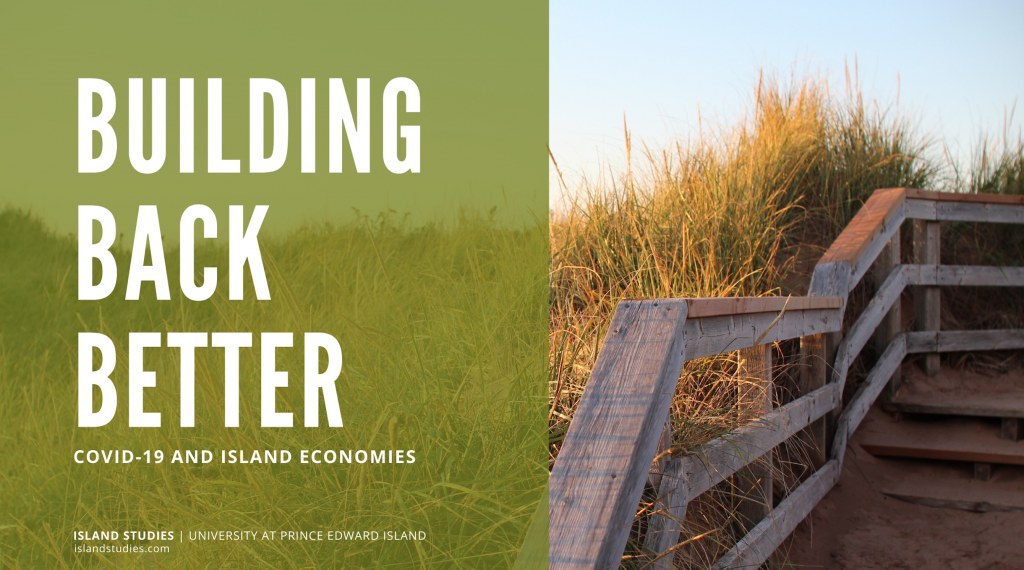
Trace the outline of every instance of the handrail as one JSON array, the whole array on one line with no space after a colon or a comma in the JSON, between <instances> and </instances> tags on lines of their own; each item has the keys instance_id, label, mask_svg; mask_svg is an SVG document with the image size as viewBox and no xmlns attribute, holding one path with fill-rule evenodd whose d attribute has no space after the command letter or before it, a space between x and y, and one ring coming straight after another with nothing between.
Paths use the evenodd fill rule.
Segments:
<instances>
[{"instance_id":1,"label":"handrail","mask_svg":"<svg viewBox=\"0 0 1024 570\"><path fill-rule=\"evenodd\" d=\"M841 409L843 388L849 367L882 322L889 318L906 286L924 286L923 306L937 315L937 288L950 285L1024 286L1024 267L941 266L938 262L938 221L1024 223L1024 197L950 194L894 187L875 191L816 265L806 297L671 299L620 302L551 474L549 506L549 561L551 568L614 568L619 565L645 484L669 420L669 406L684 364L688 360L800 337L804 354L831 365L812 367L816 374L799 398L683 456L668 455L658 465L659 513L650 520L647 545L659 567L669 567L671 556L662 554L676 543L687 503L789 438ZM1024 347L1024 330L993 339L976 333L937 331L937 322L931 330L893 335L873 370L836 421L831 450L816 471L741 539L717 564L718 568L760 564L835 484L841 472L846 442L909 352L933 352L951 349L970 336L973 348ZM850 292L886 250L891 267L870 303L840 341L838 337ZM924 244L917 265L899 264L899 228L906 219L925 220L914 236Z\"/></svg>"}]
</instances>

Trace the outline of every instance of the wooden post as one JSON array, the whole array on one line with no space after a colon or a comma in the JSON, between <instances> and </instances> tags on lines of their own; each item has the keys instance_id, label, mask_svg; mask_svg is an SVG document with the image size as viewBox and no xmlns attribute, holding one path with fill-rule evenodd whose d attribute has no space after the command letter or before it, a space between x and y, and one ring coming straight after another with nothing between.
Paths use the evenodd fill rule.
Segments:
<instances>
[{"instance_id":1,"label":"wooden post","mask_svg":"<svg viewBox=\"0 0 1024 570\"><path fill-rule=\"evenodd\" d=\"M973 476L974 479L980 481L990 481L992 474L992 463L974 463Z\"/></svg>"},{"instance_id":2,"label":"wooden post","mask_svg":"<svg viewBox=\"0 0 1024 570\"><path fill-rule=\"evenodd\" d=\"M762 416L772 409L773 392L772 367L772 353L770 345L759 345L739 351L740 363L737 406L741 413L753 418ZM750 464L736 473L735 483L738 489L737 513L745 531L749 531L769 513L773 507L771 467L763 464ZM771 461L771 449L761 461Z\"/></svg>"},{"instance_id":3,"label":"wooden post","mask_svg":"<svg viewBox=\"0 0 1024 570\"><path fill-rule=\"evenodd\" d=\"M671 416L669 417L659 438L655 457L657 458L671 448L673 435ZM652 488L656 490L660 487L666 461L666 457L661 457L652 467L648 475L648 483Z\"/></svg>"},{"instance_id":4,"label":"wooden post","mask_svg":"<svg viewBox=\"0 0 1024 570\"><path fill-rule=\"evenodd\" d=\"M1024 431L1022 424L1024 424L1024 420L1017 418L1001 418L1001 429L1000 436L1005 439L1008 439L1012 441L1019 441Z\"/></svg>"},{"instance_id":5,"label":"wooden post","mask_svg":"<svg viewBox=\"0 0 1024 570\"><path fill-rule=\"evenodd\" d=\"M670 405L684 362L686 303L652 300L648 301L623 301L618 304L582 399L576 411L551 474L549 496L549 566L556 569L611 568L619 565L659 442L670 415Z\"/></svg>"},{"instance_id":6,"label":"wooden post","mask_svg":"<svg viewBox=\"0 0 1024 570\"><path fill-rule=\"evenodd\" d=\"M886 315L877 329L874 336L874 342L877 354L881 356L894 338L901 332L902 325L900 302L898 298L893 307ZM890 273L900 265L900 236L898 231L895 236L890 240L879 256L874 267L874 281L876 288L881 286ZM898 369L889 380L887 397L891 398L899 388L902 377L901 371Z\"/></svg>"},{"instance_id":7,"label":"wooden post","mask_svg":"<svg viewBox=\"0 0 1024 570\"><path fill-rule=\"evenodd\" d=\"M801 337L800 345L801 351L801 366L798 384L799 395L804 395L824 386L827 381L830 369L830 364L833 360L835 352L835 343L830 341L831 333L825 333ZM800 433L799 438L807 444L811 467L816 470L822 467L826 463L827 455L828 416L812 423Z\"/></svg>"},{"instance_id":8,"label":"wooden post","mask_svg":"<svg viewBox=\"0 0 1024 570\"><path fill-rule=\"evenodd\" d=\"M915 263L925 265L940 265L940 222L923 220L915 220L913 227L913 249ZM921 331L940 331L940 291L938 287L916 287L914 291L915 329ZM924 371L929 376L933 376L938 373L940 366L939 353L929 353L924 356Z\"/></svg>"},{"instance_id":9,"label":"wooden post","mask_svg":"<svg viewBox=\"0 0 1024 570\"><path fill-rule=\"evenodd\" d=\"M656 493L654 509L648 521L644 547L648 554L655 558L650 567L657 570L670 570L674 567L672 554L662 555L678 543L686 507L678 508L678 498L673 496L676 485L665 481L664 475L670 456L665 456L655 463L649 476L648 481ZM659 440L656 457L661 456L663 452L671 448L673 435L671 418L670 416Z\"/></svg>"}]
</instances>

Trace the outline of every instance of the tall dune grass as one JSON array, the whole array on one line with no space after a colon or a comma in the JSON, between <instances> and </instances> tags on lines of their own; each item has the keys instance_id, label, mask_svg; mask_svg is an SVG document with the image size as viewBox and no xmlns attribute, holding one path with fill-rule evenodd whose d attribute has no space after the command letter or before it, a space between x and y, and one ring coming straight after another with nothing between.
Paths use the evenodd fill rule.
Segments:
<instances>
[{"instance_id":1,"label":"tall dune grass","mask_svg":"<svg viewBox=\"0 0 1024 570\"><path fill-rule=\"evenodd\" d=\"M114 295L100 302L76 300L73 238L54 235L42 222L21 211L0 208L0 415L5 421L0 458L0 568L187 568L432 567L504 567L513 562L546 480L543 434L543 385L544 281L546 228L542 225L521 230L497 228L491 219L469 214L448 225L415 226L390 216L302 228L260 244L274 301L230 301L224 286L207 302L154 300L147 285L139 302L124 302L124 279ZM291 371L291 383L277 390L278 409L295 414L296 428L274 429L260 427L260 355L257 349L240 351L239 428L224 428L224 354L198 350L195 361L195 428L178 427L180 362L177 350L148 350L145 364L160 380L146 395L146 408L164 413L161 429L128 428L125 418L128 331L251 331L258 347L261 331L295 331L297 348L303 331L327 331L344 346L344 371L338 387L345 428L303 427L302 355L297 350L280 351L278 369ZM72 530L335 530L424 531L427 541L192 541L175 537L169 553L75 554ZM112 424L99 429L76 427L76 334L82 330L106 333L116 345L117 365L112 377L120 393L120 406ZM171 464L171 451L176 450L292 450L294 461L280 464ZM300 464L302 450L416 449L415 464ZM164 450L167 460L159 464L77 465L71 461L76 449ZM197 251L198 260L227 276L227 250L209 243ZM178 283L178 250L168 249L171 283ZM113 253L123 276L131 252L115 246Z\"/></svg>"},{"instance_id":2,"label":"tall dune grass","mask_svg":"<svg viewBox=\"0 0 1024 570\"><path fill-rule=\"evenodd\" d=\"M925 148L906 123L863 104L859 97L835 100L823 83L807 82L790 92L769 83L758 84L752 121L706 136L690 146L677 145L662 151L644 150L640 163L612 185L584 184L568 208L552 214L551 348L552 418L554 432L571 414L590 369L599 339L617 301L627 298L725 296L799 292L806 283L791 279L805 257L812 259L835 237L873 188L891 186L931 187L938 169L924 158ZM627 153L631 153L631 141L627 135Z\"/></svg>"}]
</instances>

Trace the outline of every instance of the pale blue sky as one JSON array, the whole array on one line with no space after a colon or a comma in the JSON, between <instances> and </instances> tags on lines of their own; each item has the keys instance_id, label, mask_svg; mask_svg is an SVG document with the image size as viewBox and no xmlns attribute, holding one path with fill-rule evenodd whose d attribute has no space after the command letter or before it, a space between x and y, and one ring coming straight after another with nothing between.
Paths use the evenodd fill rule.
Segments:
<instances>
[{"instance_id":1,"label":"pale blue sky","mask_svg":"<svg viewBox=\"0 0 1024 570\"><path fill-rule=\"evenodd\" d=\"M967 156L983 131L1000 138L1007 125L1015 141L1021 129L1024 108L1019 108L1008 125L1005 119L1015 106L1024 106L1024 0L1004 0L905 2L860 1L847 3L802 1L777 2L551 1L550 16L550 146L571 187L582 174L592 178L602 171L622 169L623 155L622 119L626 115L635 144L641 140L656 148L696 133L698 110L706 127L732 126L748 111L760 68L781 78L811 76L826 78L835 94L844 90L844 65L856 59L863 96L912 119L920 133L946 142L954 153ZM557 204L559 189L552 183L552 204Z\"/></svg>"}]
</instances>

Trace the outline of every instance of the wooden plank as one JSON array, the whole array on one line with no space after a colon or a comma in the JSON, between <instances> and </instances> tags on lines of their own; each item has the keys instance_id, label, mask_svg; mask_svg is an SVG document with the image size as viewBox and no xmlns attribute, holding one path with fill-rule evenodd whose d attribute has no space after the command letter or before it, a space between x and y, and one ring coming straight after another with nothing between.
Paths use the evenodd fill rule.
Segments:
<instances>
[{"instance_id":1,"label":"wooden plank","mask_svg":"<svg viewBox=\"0 0 1024 570\"><path fill-rule=\"evenodd\" d=\"M915 285L950 286L979 286L1020 287L1024 286L1024 267L976 266L950 265L907 265L908 284Z\"/></svg>"},{"instance_id":2,"label":"wooden plank","mask_svg":"<svg viewBox=\"0 0 1024 570\"><path fill-rule=\"evenodd\" d=\"M739 361L737 407L739 413L761 416L771 411L773 390L772 381L772 353L770 345L760 345L739 351ZM736 510L741 525L746 529L752 528L769 513L772 507L772 469L768 466L756 462L739 470L736 474L737 501ZM765 455L770 459L770 448Z\"/></svg>"},{"instance_id":3,"label":"wooden plank","mask_svg":"<svg viewBox=\"0 0 1024 570\"><path fill-rule=\"evenodd\" d=\"M842 307L844 300L840 297L774 297L735 297L713 298L686 298L688 319L694 319L708 317L768 312L777 313L781 311L799 311L813 309L838 309Z\"/></svg>"},{"instance_id":4,"label":"wooden plank","mask_svg":"<svg viewBox=\"0 0 1024 570\"><path fill-rule=\"evenodd\" d=\"M915 476L902 479L882 489L883 494L909 502L933 507L952 508L974 512L1007 512L1024 510L1024 486L1018 477L1002 481L998 477L983 484L979 484L965 477L947 477Z\"/></svg>"},{"instance_id":5,"label":"wooden plank","mask_svg":"<svg viewBox=\"0 0 1024 570\"><path fill-rule=\"evenodd\" d=\"M897 335L901 333L902 323L900 296L906 284L906 273L900 269L901 253L900 234L898 230L894 236L883 250L875 264L874 275L874 280L876 288L876 297L878 297L891 273L895 271L900 272L903 282L899 286L900 291L896 296L888 311L877 326L873 336L873 343L877 354L882 354ZM899 387L902 378L900 366L890 378L888 383L887 398L891 396Z\"/></svg>"},{"instance_id":6,"label":"wooden plank","mask_svg":"<svg viewBox=\"0 0 1024 570\"><path fill-rule=\"evenodd\" d=\"M908 353L951 352L991 350L1011 350L1024 349L1024 329L992 329L990 330L920 332L904 333L907 338Z\"/></svg>"},{"instance_id":7,"label":"wooden plank","mask_svg":"<svg viewBox=\"0 0 1024 570\"><path fill-rule=\"evenodd\" d=\"M668 418L670 404L684 361L686 304L651 301L623 301L618 306L582 399L576 411L550 478L550 567L555 568L614 568L619 564L660 435Z\"/></svg>"},{"instance_id":8,"label":"wooden plank","mask_svg":"<svg viewBox=\"0 0 1024 570\"><path fill-rule=\"evenodd\" d=\"M1001 223L1024 224L1024 206L1019 205L997 204L950 203L936 203L936 219L940 221L972 221L988 223Z\"/></svg>"},{"instance_id":9,"label":"wooden plank","mask_svg":"<svg viewBox=\"0 0 1024 570\"><path fill-rule=\"evenodd\" d=\"M910 458L981 463L1024 465L1024 442L1015 442L999 438L999 427L983 420L963 418L952 418L928 421L908 421L896 422L887 417L880 417L866 426L859 437L860 447L877 456Z\"/></svg>"},{"instance_id":10,"label":"wooden plank","mask_svg":"<svg viewBox=\"0 0 1024 570\"><path fill-rule=\"evenodd\" d=\"M913 199L908 196L905 201L904 209L905 213L905 219L914 220L937 220L937 211L936 202L931 200Z\"/></svg>"},{"instance_id":11,"label":"wooden plank","mask_svg":"<svg viewBox=\"0 0 1024 570\"><path fill-rule=\"evenodd\" d=\"M905 193L905 218L938 221L960 221L1002 223L1024 223L1024 201L1021 196L986 194L969 194L926 191L917 189L907 189Z\"/></svg>"},{"instance_id":12,"label":"wooden plank","mask_svg":"<svg viewBox=\"0 0 1024 570\"><path fill-rule=\"evenodd\" d=\"M1014 394L994 394L982 387L973 386L951 393L926 394L919 391L909 392L905 390L895 396L886 408L892 411L920 414L1004 418L1017 418L1024 417L1024 396L1018 389Z\"/></svg>"},{"instance_id":13,"label":"wooden plank","mask_svg":"<svg viewBox=\"0 0 1024 570\"><path fill-rule=\"evenodd\" d=\"M761 344L771 343L817 333L838 330L841 326L841 315L839 309L813 309L809 310L786 311L779 314L761 313L691 319L686 320L686 353L688 359L692 359L729 352Z\"/></svg>"},{"instance_id":14,"label":"wooden plank","mask_svg":"<svg viewBox=\"0 0 1024 570\"><path fill-rule=\"evenodd\" d=\"M808 296L837 296L844 299L844 309L846 299L855 282L852 281L852 265L845 261L835 261L829 262L819 261L814 268L808 291Z\"/></svg>"},{"instance_id":15,"label":"wooden plank","mask_svg":"<svg viewBox=\"0 0 1024 570\"><path fill-rule=\"evenodd\" d=\"M897 232L904 219L904 188L876 189L862 207L822 257L819 263L844 263L849 265L851 269L850 288L864 276L881 251ZM846 291L830 293L844 295L849 293L849 287Z\"/></svg>"},{"instance_id":16,"label":"wooden plank","mask_svg":"<svg viewBox=\"0 0 1024 570\"><path fill-rule=\"evenodd\" d=\"M871 338L874 332L898 303L901 294L906 284L905 271L901 266L893 269L855 322L848 331L838 349L832 374L832 381L843 387L850 365Z\"/></svg>"},{"instance_id":17,"label":"wooden plank","mask_svg":"<svg viewBox=\"0 0 1024 570\"><path fill-rule=\"evenodd\" d=\"M885 407L889 410L917 414L969 416L996 418L1024 418L1024 378L1020 374L991 377L947 368L934 377L926 377L911 369L907 382Z\"/></svg>"},{"instance_id":18,"label":"wooden plank","mask_svg":"<svg viewBox=\"0 0 1024 570\"><path fill-rule=\"evenodd\" d=\"M904 190L908 199L918 199L933 202L985 203L994 204L1024 205L1024 196L1000 194L974 193L959 193L930 191L922 189L908 188Z\"/></svg>"},{"instance_id":19,"label":"wooden plank","mask_svg":"<svg viewBox=\"0 0 1024 570\"><path fill-rule=\"evenodd\" d=\"M727 553L713 566L717 570L744 568L758 568L809 513L835 484L838 480L840 472L838 462L832 459L799 486L787 497L763 520L749 532Z\"/></svg>"},{"instance_id":20,"label":"wooden plank","mask_svg":"<svg viewBox=\"0 0 1024 570\"><path fill-rule=\"evenodd\" d=\"M939 265L940 261L940 226L938 222L915 220L913 230L914 259L917 264ZM938 331L940 327L940 291L938 287L914 287L914 318L916 331ZM938 372L940 365L939 353L930 353L925 356L924 369L929 376L933 376Z\"/></svg>"},{"instance_id":21,"label":"wooden plank","mask_svg":"<svg viewBox=\"0 0 1024 570\"><path fill-rule=\"evenodd\" d=\"M834 385L828 385L768 413L751 423L730 432L705 444L681 458L674 458L665 469L665 480L684 481L686 486L685 492L678 495L682 501L688 501L711 489L715 485L758 458L834 408L839 402L839 394Z\"/></svg>"},{"instance_id":22,"label":"wooden plank","mask_svg":"<svg viewBox=\"0 0 1024 570\"><path fill-rule=\"evenodd\" d=\"M998 503L994 504L983 500L976 500L942 496L926 495L909 485L902 485L897 489L882 489L883 494L908 502L934 508L955 509L978 513L997 512L1010 512L1024 510L1024 506L1019 503L1012 504Z\"/></svg>"},{"instance_id":23,"label":"wooden plank","mask_svg":"<svg viewBox=\"0 0 1024 570\"><path fill-rule=\"evenodd\" d=\"M906 344L905 337L901 335L892 342L869 373L867 377L843 412L838 424L831 457L838 459L841 465L843 460L850 435L857 430L869 410L885 387L893 372L900 367L906 354Z\"/></svg>"},{"instance_id":24,"label":"wooden plank","mask_svg":"<svg viewBox=\"0 0 1024 570\"><path fill-rule=\"evenodd\" d=\"M906 218L911 219L938 221L957 221L987 223L1006 223L1019 224L1024 223L1024 206L1017 204L993 203L969 203L939 202L926 200L908 199L906 203Z\"/></svg>"}]
</instances>

